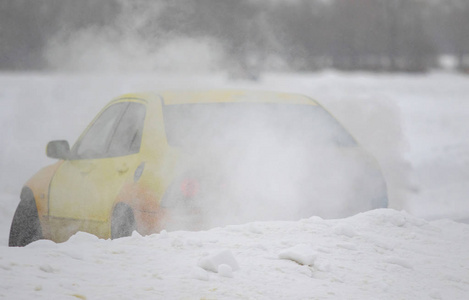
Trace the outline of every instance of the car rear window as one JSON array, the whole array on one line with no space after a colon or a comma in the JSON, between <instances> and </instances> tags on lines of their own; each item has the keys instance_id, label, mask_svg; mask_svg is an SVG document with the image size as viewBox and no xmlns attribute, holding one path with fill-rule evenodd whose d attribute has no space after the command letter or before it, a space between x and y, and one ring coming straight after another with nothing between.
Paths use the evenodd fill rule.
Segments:
<instances>
[{"instance_id":1,"label":"car rear window","mask_svg":"<svg viewBox=\"0 0 469 300\"><path fill-rule=\"evenodd\" d=\"M202 147L215 146L219 147L254 146L266 145L270 142L286 146L299 143L303 145L320 146L336 146L349 147L357 144L345 129L326 111L319 105L298 105L263 103L199 103L197 104L188 104L168 105L164 106L164 117L166 134L169 145L177 147Z\"/></svg>"}]
</instances>

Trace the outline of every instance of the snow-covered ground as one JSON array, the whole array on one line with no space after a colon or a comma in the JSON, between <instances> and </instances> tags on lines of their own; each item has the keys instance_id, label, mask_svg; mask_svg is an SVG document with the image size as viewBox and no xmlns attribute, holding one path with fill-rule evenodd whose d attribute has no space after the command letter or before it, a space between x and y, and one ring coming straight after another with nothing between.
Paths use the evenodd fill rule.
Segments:
<instances>
[{"instance_id":1,"label":"snow-covered ground","mask_svg":"<svg viewBox=\"0 0 469 300\"><path fill-rule=\"evenodd\" d=\"M259 82L229 81L222 75L187 76L146 74L132 75L0 74L0 141L0 278L0 297L20 299L43 298L121 299L136 298L178 299L207 298L290 299L467 299L469 295L469 225L446 220L433 221L442 218L469 220L469 77L441 73L422 76L325 72L314 74L265 74ZM67 242L58 245L45 241L39 241L23 249L7 248L9 227L22 184L41 167L54 161L45 157L44 148L48 140L65 139L73 142L98 111L112 98L126 92L182 88L242 88L297 92L313 97L330 110L379 161L388 182L391 206L404 212L393 210L379 210L340 220L322 220L316 217L292 222L266 222L218 228L203 232L171 232L145 237L136 236L114 241L99 240L81 232Z\"/></svg>"},{"instance_id":2,"label":"snow-covered ground","mask_svg":"<svg viewBox=\"0 0 469 300\"><path fill-rule=\"evenodd\" d=\"M469 292L469 226L448 220L427 222L392 209L373 211L342 220L325 220L315 217L294 222L263 222L219 228L200 232L168 232L142 237L135 233L132 237L115 240L100 240L86 233L78 233L65 243L58 244L48 241L38 241L24 248L0 247L0 297L11 299L306 299L467 299Z\"/></svg>"}]
</instances>

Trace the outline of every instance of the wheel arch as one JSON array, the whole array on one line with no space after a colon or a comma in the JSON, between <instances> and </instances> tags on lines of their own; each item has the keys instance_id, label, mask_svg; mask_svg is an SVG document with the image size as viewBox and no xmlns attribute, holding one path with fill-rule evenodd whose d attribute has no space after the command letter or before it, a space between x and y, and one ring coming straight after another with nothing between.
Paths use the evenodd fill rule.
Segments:
<instances>
[{"instance_id":1,"label":"wheel arch","mask_svg":"<svg viewBox=\"0 0 469 300\"><path fill-rule=\"evenodd\" d=\"M133 212L136 224L137 230L141 235L147 235L158 232L161 230L164 223L165 214L164 210L159 207L159 199L155 192L136 183L132 183L124 186L114 202L109 215L109 232L111 232L111 223L112 215L117 206L121 204L127 205Z\"/></svg>"}]
</instances>

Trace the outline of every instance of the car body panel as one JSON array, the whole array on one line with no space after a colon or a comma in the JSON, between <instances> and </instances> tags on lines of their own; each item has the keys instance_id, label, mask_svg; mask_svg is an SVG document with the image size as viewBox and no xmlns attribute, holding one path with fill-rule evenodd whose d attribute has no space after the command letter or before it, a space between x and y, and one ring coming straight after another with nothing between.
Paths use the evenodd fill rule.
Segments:
<instances>
[{"instance_id":1,"label":"car body panel","mask_svg":"<svg viewBox=\"0 0 469 300\"><path fill-rule=\"evenodd\" d=\"M159 93L163 100L165 105L189 104L192 103L207 103L246 102L250 102L261 103L265 102L272 103L317 105L317 102L305 96L298 94L258 91L228 90L212 90L208 91L167 91Z\"/></svg>"},{"instance_id":2,"label":"car body panel","mask_svg":"<svg viewBox=\"0 0 469 300\"><path fill-rule=\"evenodd\" d=\"M35 174L26 182L25 187L28 187L33 193L38 211L38 215L42 226L42 232L45 238L51 239L52 237L50 233L49 218L49 205L48 201L49 197L49 189L50 183L56 171L61 165L64 161L59 161L54 164L47 166L43 168Z\"/></svg>"},{"instance_id":3,"label":"car body panel","mask_svg":"<svg viewBox=\"0 0 469 300\"><path fill-rule=\"evenodd\" d=\"M142 232L154 232L158 225L156 221L149 222L156 215L162 215L158 208L158 202L169 184L170 178L171 162L176 161L176 156L169 150L169 146L164 141L164 130L161 102L158 96L144 95L149 101L143 99L142 95L133 94L121 97L110 102L91 123L77 141L77 145L92 125L107 108L114 104L124 102L136 102L145 104L148 112L144 124L144 129L139 153L123 156L94 159L75 159L64 161L56 173L50 185L49 210L48 216L51 229L51 238L57 241L64 241L70 236L70 232L83 231L92 232L102 238L110 238L110 219L113 208L117 203L122 202L128 204L138 215L136 219ZM134 183L135 171L143 163L144 169L138 180L138 184Z\"/></svg>"},{"instance_id":4,"label":"car body panel","mask_svg":"<svg viewBox=\"0 0 469 300\"><path fill-rule=\"evenodd\" d=\"M66 160L57 171L50 185L49 208L49 217L52 235L55 240L63 240L68 236L67 232L81 231L96 232L99 237L109 237L109 220L115 200L125 183L133 179L133 172L142 162L139 153L129 155L92 159L74 159ZM122 103L135 102L145 104L145 102L135 99L125 99L114 101L105 107L91 123L78 140L78 144L106 109L118 102Z\"/></svg>"},{"instance_id":5,"label":"car body panel","mask_svg":"<svg viewBox=\"0 0 469 300\"><path fill-rule=\"evenodd\" d=\"M55 176L51 183L49 202L49 216L51 220L57 218L75 220L85 220L89 222L80 222L80 230L91 231L101 223L107 222L115 200L121 188L133 175L130 169L135 169L141 162L138 154L128 156L112 158L89 160L75 160L65 161L57 171ZM93 227L87 230L87 226Z\"/></svg>"}]
</instances>

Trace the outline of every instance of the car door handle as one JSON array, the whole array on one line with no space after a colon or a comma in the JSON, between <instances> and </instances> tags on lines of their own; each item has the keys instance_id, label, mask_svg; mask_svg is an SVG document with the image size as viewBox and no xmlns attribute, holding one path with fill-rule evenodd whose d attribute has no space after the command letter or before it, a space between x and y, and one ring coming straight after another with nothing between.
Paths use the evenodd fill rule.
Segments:
<instances>
[{"instance_id":1,"label":"car door handle","mask_svg":"<svg viewBox=\"0 0 469 300\"><path fill-rule=\"evenodd\" d=\"M124 163L124 164L117 168L117 172L121 174L127 172L129 169L128 165Z\"/></svg>"}]
</instances>

